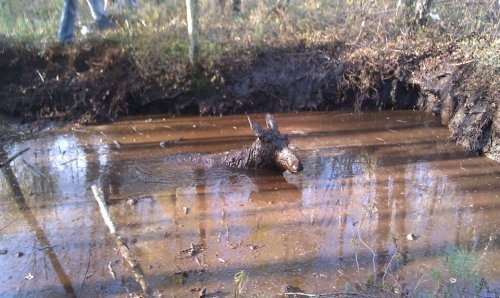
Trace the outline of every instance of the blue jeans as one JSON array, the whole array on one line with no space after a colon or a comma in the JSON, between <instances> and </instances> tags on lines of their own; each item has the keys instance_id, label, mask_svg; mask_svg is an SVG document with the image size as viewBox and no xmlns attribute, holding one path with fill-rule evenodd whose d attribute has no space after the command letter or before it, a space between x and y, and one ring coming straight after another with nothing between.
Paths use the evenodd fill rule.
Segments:
<instances>
[{"instance_id":1,"label":"blue jeans","mask_svg":"<svg viewBox=\"0 0 500 298\"><path fill-rule=\"evenodd\" d=\"M58 38L59 42L73 42L74 29L75 25L75 20L77 15L78 7L78 0L65 0L62 14L61 21L58 33ZM92 16L96 22L98 22L107 18L107 15L104 10L104 0L86 0L91 10Z\"/></svg>"}]
</instances>

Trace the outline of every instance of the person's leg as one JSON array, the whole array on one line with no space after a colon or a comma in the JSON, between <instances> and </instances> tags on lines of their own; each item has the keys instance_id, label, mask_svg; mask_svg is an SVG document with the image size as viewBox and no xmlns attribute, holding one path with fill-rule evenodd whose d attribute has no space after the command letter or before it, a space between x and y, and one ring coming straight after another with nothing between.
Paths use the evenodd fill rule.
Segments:
<instances>
[{"instance_id":1,"label":"person's leg","mask_svg":"<svg viewBox=\"0 0 500 298\"><path fill-rule=\"evenodd\" d=\"M90 8L92 16L96 22L107 18L107 14L104 9L104 1L102 0L87 0L87 2Z\"/></svg>"},{"instance_id":2,"label":"person's leg","mask_svg":"<svg viewBox=\"0 0 500 298\"><path fill-rule=\"evenodd\" d=\"M133 10L138 10L139 8L139 0L128 0L129 5L129 9L130 8Z\"/></svg>"},{"instance_id":3,"label":"person's leg","mask_svg":"<svg viewBox=\"0 0 500 298\"><path fill-rule=\"evenodd\" d=\"M61 21L58 33L58 38L59 42L73 42L73 38L75 23L78 7L78 0L64 0L64 6L62 14Z\"/></svg>"},{"instance_id":4,"label":"person's leg","mask_svg":"<svg viewBox=\"0 0 500 298\"><path fill-rule=\"evenodd\" d=\"M117 26L116 25L110 22L107 14L104 9L104 0L87 0L88 5L89 4L93 18L95 19L97 26L100 29L109 29L114 28Z\"/></svg>"}]
</instances>

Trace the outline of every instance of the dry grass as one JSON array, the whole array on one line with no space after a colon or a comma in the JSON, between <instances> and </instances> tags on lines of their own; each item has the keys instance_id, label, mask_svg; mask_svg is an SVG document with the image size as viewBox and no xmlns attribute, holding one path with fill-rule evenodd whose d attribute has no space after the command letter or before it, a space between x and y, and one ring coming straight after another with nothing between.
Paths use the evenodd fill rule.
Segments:
<instances>
[{"instance_id":1,"label":"dry grass","mask_svg":"<svg viewBox=\"0 0 500 298\"><path fill-rule=\"evenodd\" d=\"M308 0L292 0L287 9L277 9L275 0L243 1L242 13L236 15L231 10L231 3L227 1L225 9L219 11L213 5L215 1L199 1L202 63L207 70L211 70L218 61L228 56L238 59L244 59L267 47L287 47L299 44L312 47L337 42L342 42L363 50L359 52L353 51L353 55L380 55L392 50L418 52L421 44L438 46L475 32L496 37L499 27L498 14L494 13L497 4L495 0L446 1L434 1L431 11L438 14L441 20L429 22L428 26L414 31L403 7L397 7L398 0ZM185 23L185 0L157 0L150 2L142 1L140 10L136 13L115 9L110 11L119 25L119 29L90 37L80 36L81 24L91 23L88 5L80 2L80 15L76 30L76 40L112 40L135 55L137 63L145 73L176 81L186 76L187 54L187 31ZM55 44L63 0L38 0L35 5L24 0L17 1L1 0L0 33L8 40L32 44L43 48ZM498 50L478 44L463 44L464 49L472 53L471 59L485 60L485 65L498 65Z\"/></svg>"}]
</instances>

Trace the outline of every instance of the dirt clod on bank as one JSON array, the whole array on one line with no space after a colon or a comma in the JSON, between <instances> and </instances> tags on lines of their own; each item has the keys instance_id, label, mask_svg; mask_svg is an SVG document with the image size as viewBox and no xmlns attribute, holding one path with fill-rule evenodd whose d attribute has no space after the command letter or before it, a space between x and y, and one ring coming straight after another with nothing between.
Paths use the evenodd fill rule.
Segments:
<instances>
[{"instance_id":1,"label":"dirt clod on bank","mask_svg":"<svg viewBox=\"0 0 500 298\"><path fill-rule=\"evenodd\" d=\"M473 152L484 154L500 162L500 123L498 82L492 82L482 73L477 61L468 61L463 49L456 46L456 41L440 47L430 45L428 50L415 53L394 50L383 52L366 47L359 47L340 42L316 47L296 46L292 48L269 48L250 55L236 55L215 62L213 68L205 71L201 77L187 76L181 80L169 81L161 74L144 74L136 63L133 54L112 43L89 43L70 46L56 46L42 54L20 46L0 45L0 113L9 117L18 117L26 121L45 119L56 119L84 124L106 123L124 116L145 113L182 113L208 115L217 115L252 112L288 112L302 110L344 110L421 109L435 114L451 130L450 138Z\"/></svg>"}]
</instances>

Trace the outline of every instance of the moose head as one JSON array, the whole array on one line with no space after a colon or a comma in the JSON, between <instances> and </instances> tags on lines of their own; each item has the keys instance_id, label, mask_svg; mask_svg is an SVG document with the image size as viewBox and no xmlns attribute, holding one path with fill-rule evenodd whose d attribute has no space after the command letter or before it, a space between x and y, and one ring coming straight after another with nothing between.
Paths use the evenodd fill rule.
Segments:
<instances>
[{"instance_id":1,"label":"moose head","mask_svg":"<svg viewBox=\"0 0 500 298\"><path fill-rule=\"evenodd\" d=\"M287 170L292 173L298 173L304 169L299 158L290 147L288 135L279 133L277 122L275 118L267 113L266 118L267 129L265 130L256 122L248 118L250 126L257 138L251 146L237 153L233 151L224 157L226 165L241 168L248 168L263 169L273 171L283 172Z\"/></svg>"}]
</instances>

